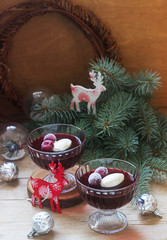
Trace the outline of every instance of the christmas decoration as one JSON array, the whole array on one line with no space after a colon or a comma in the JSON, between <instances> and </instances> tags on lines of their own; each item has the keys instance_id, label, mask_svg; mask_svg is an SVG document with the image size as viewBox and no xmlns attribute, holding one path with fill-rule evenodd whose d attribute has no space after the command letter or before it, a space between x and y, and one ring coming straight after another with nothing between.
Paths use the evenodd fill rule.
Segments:
<instances>
[{"instance_id":1,"label":"christmas decoration","mask_svg":"<svg viewBox=\"0 0 167 240\"><path fill-rule=\"evenodd\" d=\"M15 180L17 177L19 173L19 170L16 164L12 162L7 162L3 164L2 164L0 168L0 178L5 181L9 182Z\"/></svg>"},{"instance_id":2,"label":"christmas decoration","mask_svg":"<svg viewBox=\"0 0 167 240\"><path fill-rule=\"evenodd\" d=\"M53 94L47 90L38 90L40 91L35 91L28 94L27 95L24 100L23 103L23 107L24 113L25 113L27 117L29 117L35 121L39 121L38 114L33 115L32 112L32 108L33 110L36 106L37 105L41 103L42 101L44 105L45 103L45 99L46 99L52 96Z\"/></svg>"},{"instance_id":3,"label":"christmas decoration","mask_svg":"<svg viewBox=\"0 0 167 240\"><path fill-rule=\"evenodd\" d=\"M56 211L57 208L57 213L61 213L60 204L59 205L59 200L58 198L64 186L68 184L68 182L64 177L64 169L59 161L57 169L56 167L56 163L55 165L53 160L52 163L49 164L50 169L57 181L56 183L50 183L44 180L38 178L34 179L31 176L30 178L31 184L34 191L33 195L32 196L32 200L31 202L34 207L36 205L35 200L37 197L38 206L41 208L43 208L42 201L41 203L41 198L50 198L50 203L51 209L52 211ZM55 210L54 202L56 206L56 208Z\"/></svg>"},{"instance_id":4,"label":"christmas decoration","mask_svg":"<svg viewBox=\"0 0 167 240\"><path fill-rule=\"evenodd\" d=\"M48 233L53 229L54 225L54 220L52 216L47 212L41 211L43 212L40 212L34 215L32 221L32 228L31 232L26 236L29 238L30 238L36 234L39 235L47 234Z\"/></svg>"},{"instance_id":5,"label":"christmas decoration","mask_svg":"<svg viewBox=\"0 0 167 240\"><path fill-rule=\"evenodd\" d=\"M10 141L5 141L1 143L1 153L4 158L8 160L17 160L21 158L25 155L25 150L24 150L22 145L18 145L16 142L12 141L8 140Z\"/></svg>"},{"instance_id":6,"label":"christmas decoration","mask_svg":"<svg viewBox=\"0 0 167 240\"><path fill-rule=\"evenodd\" d=\"M101 92L106 91L106 88L102 85L103 83L103 77L99 71L96 78L96 73L93 71L89 73L90 79L93 83L93 85L97 88L93 89L87 89L83 87L78 85L74 86L72 83L71 86L70 84L73 97L73 98L71 101L70 107L73 111L74 109L74 104L76 105L76 109L79 113L80 111L79 103L82 101L84 101L88 103L87 108L88 108L88 112L89 114L92 106L93 112L93 114L96 114L96 108L95 103L98 97L100 96Z\"/></svg>"},{"instance_id":7,"label":"christmas decoration","mask_svg":"<svg viewBox=\"0 0 167 240\"><path fill-rule=\"evenodd\" d=\"M0 150L1 156L5 159L12 161L20 159L24 157L25 153L25 151L23 145L25 144L25 140L27 132L27 130L21 125L17 123L10 123L8 124L3 124L1 125L0 140Z\"/></svg>"},{"instance_id":8,"label":"christmas decoration","mask_svg":"<svg viewBox=\"0 0 167 240\"><path fill-rule=\"evenodd\" d=\"M141 176L137 192L138 196L149 191L151 180L162 181L166 180L167 170L167 118L151 105L154 91L161 85L159 74L150 70L140 71L139 73L135 73L131 76L124 67L119 64L112 59L106 58L102 58L90 63L91 67L89 71L94 71L97 77L99 71L103 78L103 83L107 91L100 95L96 103L96 114L88 114L86 110L84 101L80 102L80 106L81 112L70 109L70 105L72 98L71 94L55 95L45 101L44 105L40 104L33 109L34 113L40 113L43 121L41 124L43 125L51 123L69 123L74 124L81 128L85 131L87 138L85 151L80 163L97 158L110 157L123 159L136 165L139 169ZM35 125L40 122L31 122L31 128Z\"/></svg>"},{"instance_id":9,"label":"christmas decoration","mask_svg":"<svg viewBox=\"0 0 167 240\"><path fill-rule=\"evenodd\" d=\"M137 198L136 203L136 204L139 210L142 215L148 215L153 213L154 214L157 216L162 217L162 215L158 209L157 208L157 200L153 195L146 193L141 195Z\"/></svg>"}]
</instances>

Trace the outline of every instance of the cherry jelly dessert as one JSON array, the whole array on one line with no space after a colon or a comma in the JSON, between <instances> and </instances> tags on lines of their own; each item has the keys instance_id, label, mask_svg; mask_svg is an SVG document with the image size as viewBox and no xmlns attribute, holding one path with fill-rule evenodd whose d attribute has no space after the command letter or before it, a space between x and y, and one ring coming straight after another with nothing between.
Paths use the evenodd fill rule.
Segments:
<instances>
[{"instance_id":1,"label":"cherry jelly dessert","mask_svg":"<svg viewBox=\"0 0 167 240\"><path fill-rule=\"evenodd\" d=\"M69 134L63 133L57 133L53 134L55 135L57 141L61 139L62 139L66 138L71 140L72 142L72 143L69 149L75 148L76 147L80 145L81 143L80 139L77 137ZM45 136L40 136L42 137L39 137L35 140L33 141L32 146L34 148L41 151L41 146L44 141Z\"/></svg>"},{"instance_id":2,"label":"cherry jelly dessert","mask_svg":"<svg viewBox=\"0 0 167 240\"><path fill-rule=\"evenodd\" d=\"M88 181L90 175L95 172L95 170L91 171L90 171L86 173L77 180L80 182L78 189L83 199L87 201L91 206L102 209L116 209L121 207L125 205L131 201L133 197L134 193L136 189L135 186L133 188L133 182L134 184L136 180L131 174L126 171L118 169L112 168L108 168L108 174L117 173L122 173L124 176L124 180L118 185L114 187L109 187L111 188L101 187L100 183L95 186L92 186L90 181ZM127 188L129 187L128 186L132 185L132 187ZM83 187L81 186L85 186L85 188Z\"/></svg>"},{"instance_id":3,"label":"cherry jelly dessert","mask_svg":"<svg viewBox=\"0 0 167 240\"><path fill-rule=\"evenodd\" d=\"M44 151L41 150L41 145L46 141L51 141L49 140L44 140L44 139L46 135L38 137L38 138L31 142L31 149L34 149L33 153L30 151L29 150L32 159L38 166L43 168L49 170L49 164L51 161L55 161L53 162L58 163L58 161L60 161L65 169L67 169L75 165L79 158L82 154L83 150L83 146L81 143L81 139L73 135L65 133L55 133L56 141L58 141L65 138L70 139L72 142L71 146L67 149L63 151L51 151L49 150L48 152Z\"/></svg>"}]
</instances>

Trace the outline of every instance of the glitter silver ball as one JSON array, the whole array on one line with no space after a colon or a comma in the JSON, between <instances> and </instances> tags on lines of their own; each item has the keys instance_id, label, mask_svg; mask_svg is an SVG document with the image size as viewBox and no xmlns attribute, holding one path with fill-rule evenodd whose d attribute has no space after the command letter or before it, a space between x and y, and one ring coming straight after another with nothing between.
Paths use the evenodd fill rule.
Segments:
<instances>
[{"instance_id":1,"label":"glitter silver ball","mask_svg":"<svg viewBox=\"0 0 167 240\"><path fill-rule=\"evenodd\" d=\"M32 228L31 232L27 235L29 238L36 234L40 235L45 234L46 234L53 229L54 224L54 220L52 216L47 212L41 211L43 212L40 212L34 215L32 221Z\"/></svg>"},{"instance_id":2,"label":"glitter silver ball","mask_svg":"<svg viewBox=\"0 0 167 240\"><path fill-rule=\"evenodd\" d=\"M158 203L157 205L157 200L153 195L146 193L141 195L140 195L136 201L136 206L137 206L139 210L142 215L148 215L153 213L154 214L160 217L162 217L162 215L158 209L157 207Z\"/></svg>"},{"instance_id":3,"label":"glitter silver ball","mask_svg":"<svg viewBox=\"0 0 167 240\"><path fill-rule=\"evenodd\" d=\"M12 162L7 162L3 164L2 164L0 168L0 178L5 181L11 181L15 180L18 176L19 172L19 170L16 164Z\"/></svg>"}]
</instances>

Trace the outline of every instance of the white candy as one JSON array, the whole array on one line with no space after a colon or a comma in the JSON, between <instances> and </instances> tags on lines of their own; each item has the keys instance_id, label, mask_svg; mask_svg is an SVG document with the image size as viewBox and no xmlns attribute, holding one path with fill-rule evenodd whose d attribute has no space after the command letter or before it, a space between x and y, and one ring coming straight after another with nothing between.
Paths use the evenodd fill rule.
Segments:
<instances>
[{"instance_id":1,"label":"white candy","mask_svg":"<svg viewBox=\"0 0 167 240\"><path fill-rule=\"evenodd\" d=\"M114 187L118 185L122 182L124 181L124 174L120 173L112 173L114 174L110 174L106 176L103 178L102 177L101 183L101 187L107 187L105 188Z\"/></svg>"},{"instance_id":2,"label":"white candy","mask_svg":"<svg viewBox=\"0 0 167 240\"><path fill-rule=\"evenodd\" d=\"M72 142L70 139L64 138L62 139L61 139L57 141L54 142L53 151L63 151L67 149L71 146Z\"/></svg>"}]
</instances>

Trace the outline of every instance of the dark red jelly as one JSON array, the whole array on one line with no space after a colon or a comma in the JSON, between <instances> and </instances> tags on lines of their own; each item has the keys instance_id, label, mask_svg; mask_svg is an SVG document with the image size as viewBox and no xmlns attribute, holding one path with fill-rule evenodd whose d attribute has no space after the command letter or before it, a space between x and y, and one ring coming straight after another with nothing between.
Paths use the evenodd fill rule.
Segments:
<instances>
[{"instance_id":1,"label":"dark red jelly","mask_svg":"<svg viewBox=\"0 0 167 240\"><path fill-rule=\"evenodd\" d=\"M54 134L56 137L57 141L61 139L66 138L70 139L72 142L72 143L69 149L66 150L68 150L76 147L80 145L78 144L81 144L81 142L79 138L69 134L61 133L58 133ZM32 146L34 148L37 150L40 150L41 152L41 145L43 141L44 136L42 136L33 141Z\"/></svg>"},{"instance_id":2,"label":"dark red jelly","mask_svg":"<svg viewBox=\"0 0 167 240\"><path fill-rule=\"evenodd\" d=\"M97 188L91 186L88 182L88 178L89 176L93 171L87 173L80 177L79 180L84 186L85 184L85 188L80 186L78 183L78 187L81 195L83 199L87 201L91 206L102 209L116 209L121 207L128 203L132 200L134 192L135 192L136 188L136 184L132 184L136 181L133 176L129 173L125 171L118 169L108 169L109 173L109 174L116 173L123 173L125 178L124 177L124 181L120 184L114 187L110 188L104 188L100 186L95 187ZM91 189L89 188L87 187L91 187Z\"/></svg>"},{"instance_id":3,"label":"dark red jelly","mask_svg":"<svg viewBox=\"0 0 167 240\"><path fill-rule=\"evenodd\" d=\"M67 169L75 165L76 163L79 159L82 154L83 150L83 145L81 144L81 140L77 137L69 134L63 133L55 133L57 140L59 140L63 138L67 138L71 140L72 142L71 147L65 150L66 151L58 152L47 152L41 151L41 144L43 141L44 136L39 137L31 143L31 151L29 149L29 152L33 161L40 167L45 169L49 170L49 163L53 161L57 164L59 160L60 161L65 169ZM34 150L32 150L33 147ZM37 152L40 151L42 152Z\"/></svg>"}]
</instances>

